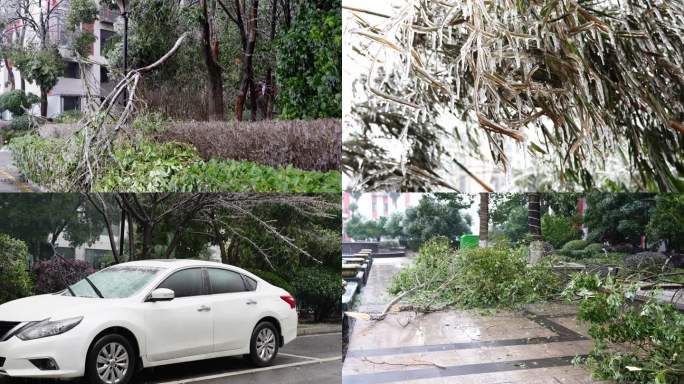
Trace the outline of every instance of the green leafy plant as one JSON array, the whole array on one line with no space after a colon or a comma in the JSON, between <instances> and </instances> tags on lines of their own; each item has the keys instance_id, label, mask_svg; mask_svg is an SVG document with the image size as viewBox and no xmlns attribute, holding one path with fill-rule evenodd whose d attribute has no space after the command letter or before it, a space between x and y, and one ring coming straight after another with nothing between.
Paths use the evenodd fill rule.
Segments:
<instances>
[{"instance_id":1,"label":"green leafy plant","mask_svg":"<svg viewBox=\"0 0 684 384\"><path fill-rule=\"evenodd\" d=\"M4 234L0 234L0 304L9 301L31 295L32 283L28 269L28 260L29 256L27 247L25 243L19 240L14 239Z\"/></svg>"},{"instance_id":2,"label":"green leafy plant","mask_svg":"<svg viewBox=\"0 0 684 384\"><path fill-rule=\"evenodd\" d=\"M29 109L31 106L39 101L39 97L33 94L28 94L21 90L11 90L0 95L0 112L7 111L11 112L15 117L24 115L25 109Z\"/></svg>"},{"instance_id":3,"label":"green leafy plant","mask_svg":"<svg viewBox=\"0 0 684 384\"><path fill-rule=\"evenodd\" d=\"M280 35L276 42L277 56L277 76L279 83L279 93L276 100L276 105L280 110L282 119L309 119L329 117L341 117L342 93L341 78L342 65L341 0L332 0L322 9L314 2L302 2L302 8L289 29Z\"/></svg>"},{"instance_id":4,"label":"green leafy plant","mask_svg":"<svg viewBox=\"0 0 684 384\"><path fill-rule=\"evenodd\" d=\"M278 274L274 272L257 269L250 269L249 271L273 285L281 288L287 291L292 294L294 294L295 290L293 286L284 278Z\"/></svg>"},{"instance_id":5,"label":"green leafy plant","mask_svg":"<svg viewBox=\"0 0 684 384\"><path fill-rule=\"evenodd\" d=\"M427 242L420 250L415 265L402 271L396 276L390 289L390 293L406 292L418 288L409 300L422 307L441 307L452 305L468 308L490 308L503 307L514 308L523 304L547 300L560 291L560 280L557 275L551 272L549 261L545 260L533 266L527 266L526 247L512 249L505 247L474 248L456 251L451 248L448 239L440 236Z\"/></svg>"},{"instance_id":6,"label":"green leafy plant","mask_svg":"<svg viewBox=\"0 0 684 384\"><path fill-rule=\"evenodd\" d=\"M83 117L83 112L76 110L72 110L70 111L66 111L57 116L53 118L53 121L58 124L71 124L78 123Z\"/></svg>"},{"instance_id":7,"label":"green leafy plant","mask_svg":"<svg viewBox=\"0 0 684 384\"><path fill-rule=\"evenodd\" d=\"M307 310L311 311L316 322L324 320L332 314L337 308L339 304L339 298L342 291L342 281L340 277L340 272L331 270L318 266L300 268L295 274L292 283L295 289L295 296L303 310Z\"/></svg>"},{"instance_id":8,"label":"green leafy plant","mask_svg":"<svg viewBox=\"0 0 684 384\"><path fill-rule=\"evenodd\" d=\"M65 191L71 188L70 175L75 166L75 156L74 152L68 150L68 145L66 140L60 139L46 139L34 134L30 134L15 138L9 144L12 151L15 165L26 178L45 187L50 190L55 191Z\"/></svg>"},{"instance_id":9,"label":"green leafy plant","mask_svg":"<svg viewBox=\"0 0 684 384\"><path fill-rule=\"evenodd\" d=\"M579 273L575 275L563 293L564 298L572 301L579 300L578 319L590 325L588 333L595 341L593 350L584 362L591 368L594 375L600 379L610 379L622 383L682 384L684 376L684 316L670 304L658 303L655 294L642 303L635 302L636 287L614 280L610 277L603 281L598 274Z\"/></svg>"},{"instance_id":10,"label":"green leafy plant","mask_svg":"<svg viewBox=\"0 0 684 384\"><path fill-rule=\"evenodd\" d=\"M580 238L580 231L574 224L572 219L564 216L551 215L547 213L542 218L541 225L542 223L542 232L544 240L552 244L556 249L567 243L568 241L575 240Z\"/></svg>"},{"instance_id":11,"label":"green leafy plant","mask_svg":"<svg viewBox=\"0 0 684 384\"><path fill-rule=\"evenodd\" d=\"M155 192L160 191L191 192L340 192L341 176L339 172L333 171L327 173L303 171L290 166L277 168L252 163L227 160L217 160L203 161L193 146L175 142L160 144L143 141L137 144L118 144L113 147L114 158L102 164L103 171L97 175L93 190L105 192L119 191L136 192ZM16 165L26 177L52 191L73 191L72 178L76 164L76 152L69 149L70 144L78 147L80 139L72 142L61 139L47 139L32 134L12 141L11 145Z\"/></svg>"},{"instance_id":12,"label":"green leafy plant","mask_svg":"<svg viewBox=\"0 0 684 384\"><path fill-rule=\"evenodd\" d=\"M572 240L570 241L569 241L563 245L562 250L566 251L583 250L588 245L587 241L583 240Z\"/></svg>"}]
</instances>

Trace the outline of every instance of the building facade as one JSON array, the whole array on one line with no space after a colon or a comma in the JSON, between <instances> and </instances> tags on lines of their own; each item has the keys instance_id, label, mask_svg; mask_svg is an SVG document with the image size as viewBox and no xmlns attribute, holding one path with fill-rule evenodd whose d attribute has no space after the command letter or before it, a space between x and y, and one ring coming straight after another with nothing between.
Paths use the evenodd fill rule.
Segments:
<instances>
[{"instance_id":1,"label":"building facade","mask_svg":"<svg viewBox=\"0 0 684 384\"><path fill-rule=\"evenodd\" d=\"M97 40L91 45L88 63L81 69L69 47L71 42L66 27L70 4L69 0L49 0L52 5L58 7L49 20L48 33L49 43L58 47L64 63L64 71L57 84L48 94L48 108L47 117L51 118L68 111L74 110L79 111L86 107L87 97L100 98L108 94L113 88L107 67L107 62L104 53L108 41L116 35L114 25L119 17L118 12L103 7L99 10L98 17L94 24L85 24L81 26L82 30L92 31ZM22 83L22 73L9 61L0 63L0 94L12 90L12 84L19 90ZM21 21L17 20L8 24L3 32L4 38L17 44L23 34L23 44L27 46L36 43L28 27L23 26ZM40 88L34 83L24 82L25 86L24 92L40 95ZM36 115L40 114L40 105L34 105L31 112ZM2 117L6 119L12 117L6 114ZM11 72L15 80L10 79ZM7 65L12 68L8 71Z\"/></svg>"}]
</instances>

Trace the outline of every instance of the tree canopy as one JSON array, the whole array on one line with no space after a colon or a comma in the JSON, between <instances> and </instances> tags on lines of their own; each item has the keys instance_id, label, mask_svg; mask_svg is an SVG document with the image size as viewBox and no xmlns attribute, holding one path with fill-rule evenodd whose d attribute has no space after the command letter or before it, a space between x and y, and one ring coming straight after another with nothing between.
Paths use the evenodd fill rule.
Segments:
<instances>
[{"instance_id":1,"label":"tree canopy","mask_svg":"<svg viewBox=\"0 0 684 384\"><path fill-rule=\"evenodd\" d=\"M345 146L345 171L357 177L359 188L373 189L390 184L406 190L445 188L436 171L455 164L468 173L459 158L464 152L483 157L482 142L488 143L490 155L497 164L506 167L513 151L521 151L521 145L506 145L511 142L521 144L530 153L551 165L557 189L589 189L609 183L612 188L670 191L684 191L684 55L684 35L681 28L684 6L681 2L629 0L618 2L604 0L516 1L510 0L441 2L417 0L398 8L384 23L370 23L358 12L356 33L364 40L353 48L374 62L370 75L357 81L362 94L355 108L355 132ZM607 158L615 158L635 170L627 181L597 180L597 170L604 169ZM372 139L379 136L402 142L401 156L394 156ZM451 130L439 122L445 114L465 123Z\"/></svg>"}]
</instances>

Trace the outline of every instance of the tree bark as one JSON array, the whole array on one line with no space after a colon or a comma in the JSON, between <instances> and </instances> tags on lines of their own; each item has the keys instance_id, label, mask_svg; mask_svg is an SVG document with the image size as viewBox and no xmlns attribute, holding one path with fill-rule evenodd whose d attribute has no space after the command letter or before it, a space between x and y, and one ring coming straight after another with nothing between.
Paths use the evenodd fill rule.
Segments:
<instances>
[{"instance_id":1,"label":"tree bark","mask_svg":"<svg viewBox=\"0 0 684 384\"><path fill-rule=\"evenodd\" d=\"M122 208L121 210L120 226L119 231L119 247L121 259L123 260L124 251L125 245L125 233L126 217L126 213ZM129 254L129 260L131 256Z\"/></svg>"},{"instance_id":2,"label":"tree bark","mask_svg":"<svg viewBox=\"0 0 684 384\"><path fill-rule=\"evenodd\" d=\"M141 259L145 260L149 258L149 254L150 248L152 241L152 226L147 223L142 223L143 227L143 240L141 254Z\"/></svg>"},{"instance_id":3,"label":"tree bark","mask_svg":"<svg viewBox=\"0 0 684 384\"><path fill-rule=\"evenodd\" d=\"M535 193L528 193L528 229L533 241L538 241L542 239L542 236L540 220L541 216L540 215L540 193L533 192Z\"/></svg>"},{"instance_id":4,"label":"tree bark","mask_svg":"<svg viewBox=\"0 0 684 384\"><path fill-rule=\"evenodd\" d=\"M479 231L479 237L480 247L488 247L488 234L489 212L489 193L485 192L480 193L479 220L480 220Z\"/></svg>"},{"instance_id":5,"label":"tree bark","mask_svg":"<svg viewBox=\"0 0 684 384\"><path fill-rule=\"evenodd\" d=\"M133 215L128 214L128 228L129 256L129 260L131 261L136 260L135 247L135 221L132 216Z\"/></svg>"},{"instance_id":6,"label":"tree bark","mask_svg":"<svg viewBox=\"0 0 684 384\"><path fill-rule=\"evenodd\" d=\"M209 90L209 94L211 99L209 105L209 120L215 121L224 119L223 87L222 70L218 62L218 42L212 43L211 22L207 0L201 0L202 16L201 25L202 23L202 46L207 68L207 78Z\"/></svg>"},{"instance_id":7,"label":"tree bark","mask_svg":"<svg viewBox=\"0 0 684 384\"><path fill-rule=\"evenodd\" d=\"M15 90L16 86L15 78L14 77L14 72L8 58L4 58L4 63L7 70L9 83L10 83L10 90Z\"/></svg>"},{"instance_id":8,"label":"tree bark","mask_svg":"<svg viewBox=\"0 0 684 384\"><path fill-rule=\"evenodd\" d=\"M266 73L266 87L265 92L266 105L264 118L269 119L273 119L273 106L275 95L275 89L272 64L269 62ZM271 21L270 38L271 46L274 46L276 34L277 22L278 0L272 0L271 7Z\"/></svg>"},{"instance_id":9,"label":"tree bark","mask_svg":"<svg viewBox=\"0 0 684 384\"><path fill-rule=\"evenodd\" d=\"M40 112L42 117L47 117L48 107L48 98L47 98L49 90L48 90L41 86L40 91Z\"/></svg>"},{"instance_id":10,"label":"tree bark","mask_svg":"<svg viewBox=\"0 0 684 384\"><path fill-rule=\"evenodd\" d=\"M256 98L254 86L253 71L253 55L256 47L257 25L258 0L252 0L248 20L246 21L247 35L248 35L247 42L243 55L242 68L242 80L236 101L235 107L236 119L241 122L243 119L244 106L248 90L252 96L251 104L252 108L252 120L256 120Z\"/></svg>"}]
</instances>

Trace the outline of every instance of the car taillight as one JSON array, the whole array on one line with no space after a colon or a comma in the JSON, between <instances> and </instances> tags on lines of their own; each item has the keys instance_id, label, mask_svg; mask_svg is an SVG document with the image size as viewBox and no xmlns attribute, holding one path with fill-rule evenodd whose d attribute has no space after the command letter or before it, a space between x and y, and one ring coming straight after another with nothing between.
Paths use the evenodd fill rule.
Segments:
<instances>
[{"instance_id":1,"label":"car taillight","mask_svg":"<svg viewBox=\"0 0 684 384\"><path fill-rule=\"evenodd\" d=\"M291 309L295 309L296 307L296 301L292 296L288 295L283 295L285 296L280 296L281 299L286 302L290 305Z\"/></svg>"}]
</instances>

